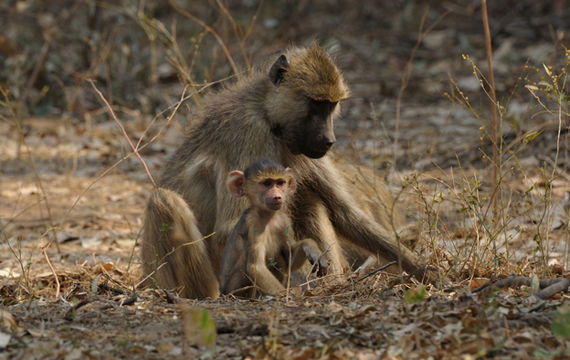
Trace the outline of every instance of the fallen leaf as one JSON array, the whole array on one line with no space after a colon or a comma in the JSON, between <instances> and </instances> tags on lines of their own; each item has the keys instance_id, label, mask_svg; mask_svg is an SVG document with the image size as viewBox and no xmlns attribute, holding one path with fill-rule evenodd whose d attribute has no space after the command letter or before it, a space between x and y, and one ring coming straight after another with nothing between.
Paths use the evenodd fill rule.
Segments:
<instances>
[{"instance_id":1,"label":"fallen leaf","mask_svg":"<svg viewBox=\"0 0 570 360\"><path fill-rule=\"evenodd\" d=\"M470 283L470 290L473 291L473 290L482 286L488 282L489 282L489 280L488 278L484 278L481 277L477 278L473 278Z\"/></svg>"},{"instance_id":2,"label":"fallen leaf","mask_svg":"<svg viewBox=\"0 0 570 360\"><path fill-rule=\"evenodd\" d=\"M1 332L0 333L0 348L4 348L8 345L11 338L11 335Z\"/></svg>"},{"instance_id":3,"label":"fallen leaf","mask_svg":"<svg viewBox=\"0 0 570 360\"><path fill-rule=\"evenodd\" d=\"M16 330L18 327L17 323L12 314L6 310L0 308L0 314L1 324L3 328L12 331Z\"/></svg>"},{"instance_id":4,"label":"fallen leaf","mask_svg":"<svg viewBox=\"0 0 570 360\"><path fill-rule=\"evenodd\" d=\"M85 248L87 248L94 249L99 247L102 243L101 237L96 236L94 237L81 238L81 246Z\"/></svg>"}]
</instances>

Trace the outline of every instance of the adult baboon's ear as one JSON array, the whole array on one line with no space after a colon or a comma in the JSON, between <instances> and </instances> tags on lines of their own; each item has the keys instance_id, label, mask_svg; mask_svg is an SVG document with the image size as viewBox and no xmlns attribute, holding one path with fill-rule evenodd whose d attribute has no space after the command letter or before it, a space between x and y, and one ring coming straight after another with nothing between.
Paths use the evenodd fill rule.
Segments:
<instances>
[{"instance_id":1,"label":"adult baboon's ear","mask_svg":"<svg viewBox=\"0 0 570 360\"><path fill-rule=\"evenodd\" d=\"M284 73L286 72L289 65L286 55L280 55L279 57L271 67L269 73L269 77L271 81L275 86L279 86L283 79Z\"/></svg>"}]
</instances>

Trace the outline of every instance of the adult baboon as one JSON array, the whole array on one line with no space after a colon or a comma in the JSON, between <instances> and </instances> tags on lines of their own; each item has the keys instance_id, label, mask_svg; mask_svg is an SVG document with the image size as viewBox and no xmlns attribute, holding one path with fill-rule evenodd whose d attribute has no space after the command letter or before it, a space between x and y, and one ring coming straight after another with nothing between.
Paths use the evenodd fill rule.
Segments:
<instances>
[{"instance_id":1,"label":"adult baboon","mask_svg":"<svg viewBox=\"0 0 570 360\"><path fill-rule=\"evenodd\" d=\"M159 181L160 187L153 192L146 211L142 249L143 269L163 288L180 288L182 296L198 298L219 296L219 287L216 278L224 245L233 227L248 204L245 200L232 197L226 189L226 177L231 170L244 168L253 161L263 157L269 158L292 169L297 182L297 188L290 205L290 212L297 239L313 238L326 254L330 272L341 272L347 262L339 243L346 241L361 251L390 260L400 259L403 269L419 277L424 276L424 269L415 255L397 242L393 231L376 218L388 219L390 206L377 206L382 213L373 215L355 200L355 192L327 154L335 139L332 121L339 112L339 102L348 96L348 90L341 73L328 54L315 43L307 48L290 48L281 55L267 68L263 68L210 96L202 111L200 122L190 130L184 142L169 160ZM211 237L201 240L205 236L212 233Z\"/></svg>"}]
</instances>

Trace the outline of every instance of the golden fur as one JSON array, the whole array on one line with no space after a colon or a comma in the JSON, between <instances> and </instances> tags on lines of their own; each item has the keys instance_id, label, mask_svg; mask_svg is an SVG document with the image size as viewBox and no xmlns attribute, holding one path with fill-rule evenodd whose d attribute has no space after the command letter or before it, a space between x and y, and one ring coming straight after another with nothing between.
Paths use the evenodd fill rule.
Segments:
<instances>
[{"instance_id":1,"label":"golden fur","mask_svg":"<svg viewBox=\"0 0 570 360\"><path fill-rule=\"evenodd\" d=\"M346 99L349 95L349 90L345 83L342 75L340 71L334 64L330 56L315 42L309 47L298 57L292 59L290 63L290 68L284 76L285 81L289 82L292 88L303 93L308 97L315 100L321 101L325 100L333 102L337 102Z\"/></svg>"}]
</instances>

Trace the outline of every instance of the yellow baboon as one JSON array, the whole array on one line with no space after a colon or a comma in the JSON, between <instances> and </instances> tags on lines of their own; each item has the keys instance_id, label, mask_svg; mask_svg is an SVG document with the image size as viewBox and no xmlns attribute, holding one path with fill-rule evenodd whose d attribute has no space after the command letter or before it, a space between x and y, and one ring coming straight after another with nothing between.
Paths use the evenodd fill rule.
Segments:
<instances>
[{"instance_id":1,"label":"yellow baboon","mask_svg":"<svg viewBox=\"0 0 570 360\"><path fill-rule=\"evenodd\" d=\"M287 214L287 201L295 190L295 180L290 170L267 158L262 158L248 166L244 171L234 170L229 174L228 187L231 194L236 197L246 197L251 205L244 212L230 235L223 252L219 278L221 294L235 293L237 295L251 297L260 291L265 294L274 295L281 295L285 293L285 284L291 272L300 268L308 258L315 266L315 270L325 274L328 265L321 256L322 253L313 239L294 240L290 219Z\"/></svg>"},{"instance_id":2,"label":"yellow baboon","mask_svg":"<svg viewBox=\"0 0 570 360\"><path fill-rule=\"evenodd\" d=\"M363 253L380 256L387 260L400 260L403 269L422 279L427 274L421 262L412 252L398 243L393 231L381 219L387 219L391 205L381 204L375 209L356 200L360 192L353 190L327 153L335 141L333 122L340 110L339 102L348 97L349 93L341 72L323 49L315 43L306 48L292 47L279 56L270 66L256 70L250 75L208 97L197 125L191 128L184 142L167 162L159 184L150 199L146 213L142 249L143 269L163 288L179 288L183 296L197 298L219 296L217 276L224 246L235 224L248 205L246 199L231 197L226 188L226 177L231 170L242 169L259 158L266 157L292 169L297 185L289 205L293 229L297 239L313 238L325 254L329 272L338 273L348 264L341 247L341 242L347 242Z\"/></svg>"}]
</instances>

